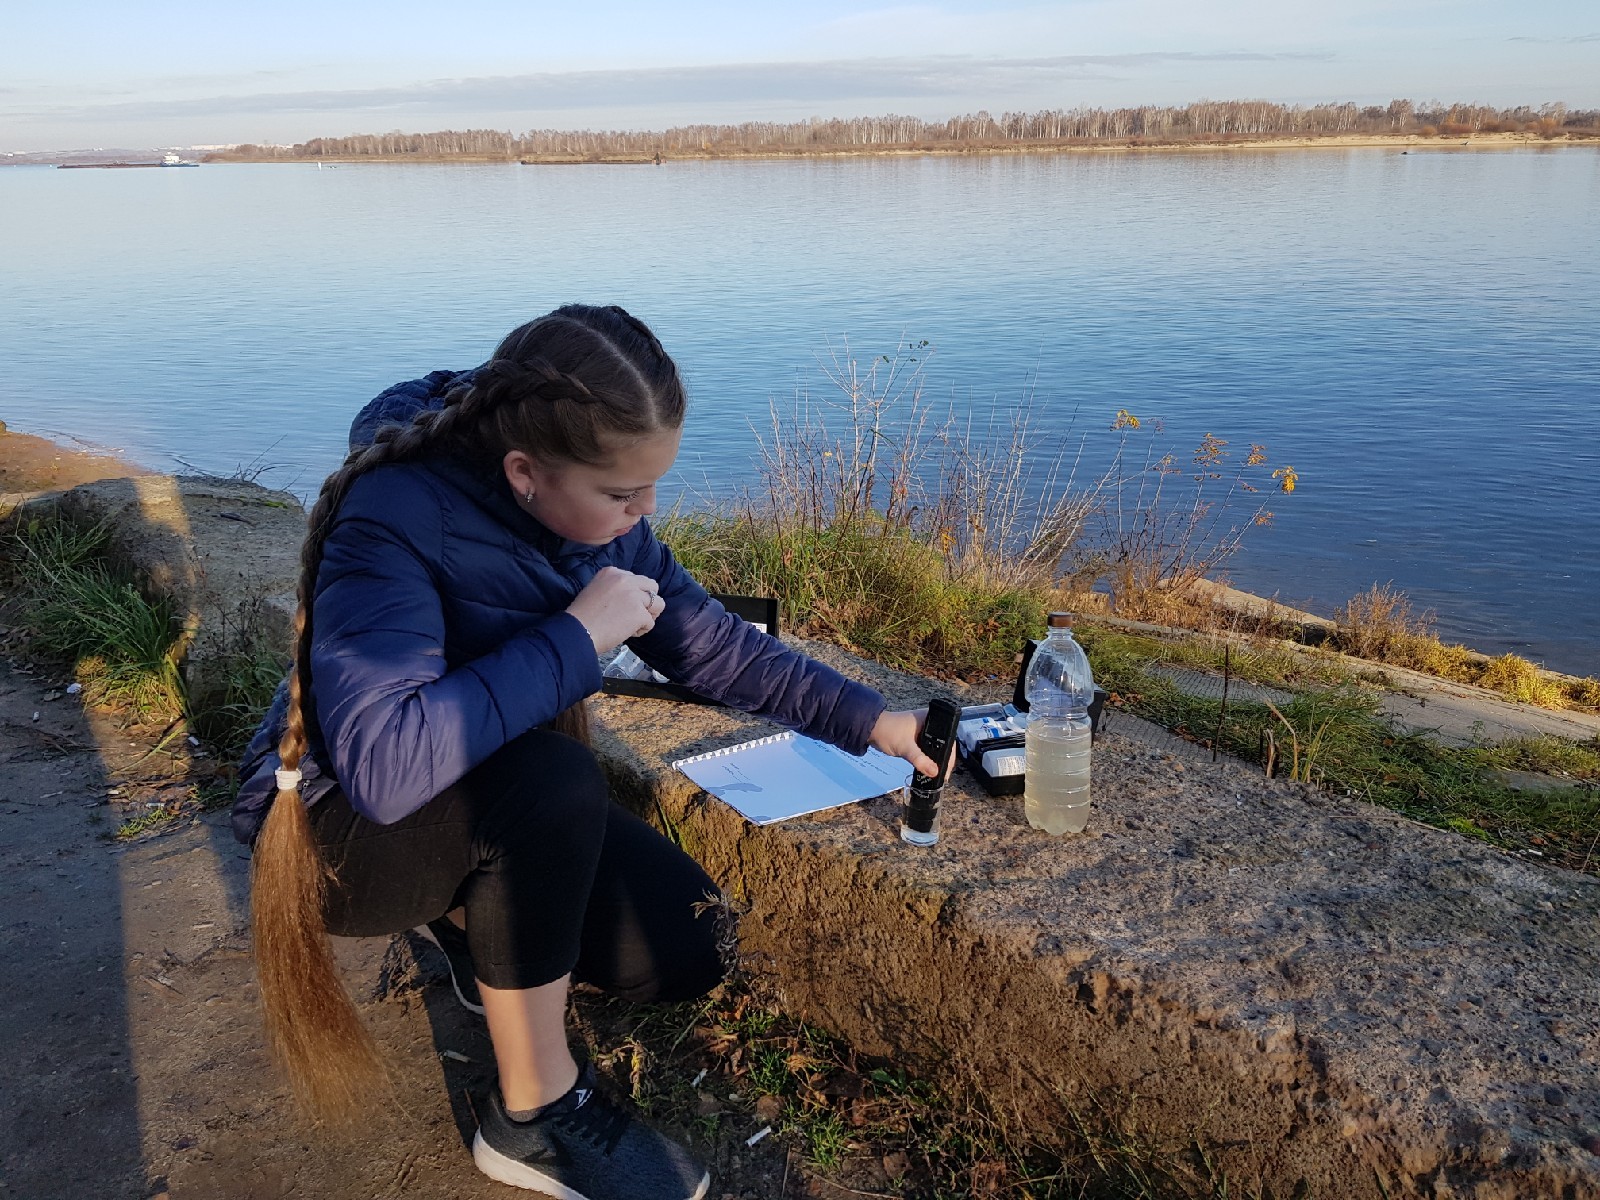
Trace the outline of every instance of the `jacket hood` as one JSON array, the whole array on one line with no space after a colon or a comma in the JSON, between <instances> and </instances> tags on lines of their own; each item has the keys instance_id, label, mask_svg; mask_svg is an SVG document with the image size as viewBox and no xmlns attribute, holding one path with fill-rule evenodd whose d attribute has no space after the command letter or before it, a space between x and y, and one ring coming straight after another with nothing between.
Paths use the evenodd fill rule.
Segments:
<instances>
[{"instance_id":1,"label":"jacket hood","mask_svg":"<svg viewBox=\"0 0 1600 1200\"><path fill-rule=\"evenodd\" d=\"M363 449L372 444L379 429L388 425L408 426L418 413L442 408L445 397L451 389L459 384L470 384L479 368L463 371L435 371L422 378L394 385L381 393L360 410L352 424L349 435L349 450Z\"/></svg>"},{"instance_id":2,"label":"jacket hood","mask_svg":"<svg viewBox=\"0 0 1600 1200\"><path fill-rule=\"evenodd\" d=\"M448 479L450 483L479 504L505 526L518 532L560 569L569 572L597 554L600 547L559 537L525 512L514 500L504 477L497 472L489 474L461 459L442 455L427 461L430 469ZM363 407L352 423L349 435L349 449L356 450L372 445L379 429L389 425L408 426L420 413L442 409L447 395L458 386L470 386L480 367L461 371L442 370L390 387Z\"/></svg>"}]
</instances>

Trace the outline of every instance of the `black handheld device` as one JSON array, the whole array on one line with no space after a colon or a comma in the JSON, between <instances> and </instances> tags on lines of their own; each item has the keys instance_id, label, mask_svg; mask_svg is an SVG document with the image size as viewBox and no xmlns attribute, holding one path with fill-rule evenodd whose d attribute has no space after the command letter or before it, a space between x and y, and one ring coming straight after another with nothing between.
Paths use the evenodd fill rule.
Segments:
<instances>
[{"instance_id":1,"label":"black handheld device","mask_svg":"<svg viewBox=\"0 0 1600 1200\"><path fill-rule=\"evenodd\" d=\"M939 839L939 807L943 788L951 769L955 739L961 712L960 706L947 697L936 697L930 701L927 716L917 740L918 747L940 767L933 778L916 771L910 785L901 828L902 839L914 845L934 845Z\"/></svg>"}]
</instances>

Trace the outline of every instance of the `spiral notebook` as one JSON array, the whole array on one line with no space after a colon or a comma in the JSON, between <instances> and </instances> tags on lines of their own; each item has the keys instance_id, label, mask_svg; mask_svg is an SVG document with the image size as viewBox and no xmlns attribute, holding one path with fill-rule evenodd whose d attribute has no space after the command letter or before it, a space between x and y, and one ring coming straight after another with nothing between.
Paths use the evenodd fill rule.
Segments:
<instances>
[{"instance_id":1,"label":"spiral notebook","mask_svg":"<svg viewBox=\"0 0 1600 1200\"><path fill-rule=\"evenodd\" d=\"M755 824L763 825L860 801L908 786L912 772L909 762L871 747L861 758L791 730L735 746L679 760L672 764L708 793L715 795Z\"/></svg>"}]
</instances>

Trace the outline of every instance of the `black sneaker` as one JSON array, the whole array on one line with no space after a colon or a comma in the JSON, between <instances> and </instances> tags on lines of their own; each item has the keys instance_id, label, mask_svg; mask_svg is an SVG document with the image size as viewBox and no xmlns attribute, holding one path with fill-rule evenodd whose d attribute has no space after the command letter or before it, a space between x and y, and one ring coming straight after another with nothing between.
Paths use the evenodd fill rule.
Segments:
<instances>
[{"instance_id":1,"label":"black sneaker","mask_svg":"<svg viewBox=\"0 0 1600 1200\"><path fill-rule=\"evenodd\" d=\"M592 1064L584 1063L574 1087L528 1122L516 1122L507 1117L498 1084L486 1098L473 1148L475 1165L491 1179L565 1200L702 1200L709 1188L710 1174L682 1147L656 1131L598 1089Z\"/></svg>"},{"instance_id":2,"label":"black sneaker","mask_svg":"<svg viewBox=\"0 0 1600 1200\"><path fill-rule=\"evenodd\" d=\"M481 1017L485 1013L474 972L466 933L447 918L442 917L416 928L416 932L435 944L443 953L449 966L454 991L462 1006Z\"/></svg>"}]
</instances>

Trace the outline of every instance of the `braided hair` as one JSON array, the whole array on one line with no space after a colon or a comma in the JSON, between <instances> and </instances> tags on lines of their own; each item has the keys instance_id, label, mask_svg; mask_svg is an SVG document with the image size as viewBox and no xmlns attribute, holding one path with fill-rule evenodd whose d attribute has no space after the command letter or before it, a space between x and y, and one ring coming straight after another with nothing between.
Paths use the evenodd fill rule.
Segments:
<instances>
[{"instance_id":1,"label":"braided hair","mask_svg":"<svg viewBox=\"0 0 1600 1200\"><path fill-rule=\"evenodd\" d=\"M675 365L647 326L619 307L568 305L514 330L500 343L487 363L445 396L443 408L421 412L408 425L381 427L371 445L353 451L324 482L310 514L301 554L286 725L278 749L284 771L297 771L307 750L313 635L312 600L327 538L354 481L378 467L445 451L493 469L515 448L544 463L601 463L622 444L681 426L686 398ZM253 941L268 1040L303 1104L313 1115L339 1124L353 1120L386 1078L376 1049L336 971L324 925L323 904L329 878L296 785L279 788L258 837L252 865ZM580 704L553 724L580 737L587 733Z\"/></svg>"}]
</instances>

